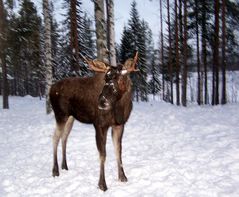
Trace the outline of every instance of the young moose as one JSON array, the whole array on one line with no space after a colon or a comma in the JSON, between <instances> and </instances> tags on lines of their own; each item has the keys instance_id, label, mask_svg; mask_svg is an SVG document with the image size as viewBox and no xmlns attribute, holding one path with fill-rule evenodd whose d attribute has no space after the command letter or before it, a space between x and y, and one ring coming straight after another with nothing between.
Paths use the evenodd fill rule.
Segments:
<instances>
[{"instance_id":1,"label":"young moose","mask_svg":"<svg viewBox=\"0 0 239 197\"><path fill-rule=\"evenodd\" d=\"M135 67L138 56L136 52L134 59L129 59L122 65L118 65L118 68L111 67L100 61L95 60L91 61L86 60L91 70L96 72L93 77L77 78L68 78L60 81L51 86L49 95L52 107L55 114L56 123L56 127L53 139L54 155L53 176L59 176L59 173L57 157L57 149L60 138L62 142L62 169L68 170L66 159L66 149L67 139L72 128L74 120L75 119L83 123L93 124L96 132L96 143L100 158L100 173L98 186L101 190L106 191L107 187L105 180L104 165L106 157L106 143L107 131L109 127L112 127L112 137L116 155L118 167L118 176L120 181L125 182L127 181L123 168L121 156L121 151L122 147L121 142L124 129L124 125L128 119L132 109L131 90L131 81L129 75L129 73L136 71Z\"/></svg>"}]
</instances>

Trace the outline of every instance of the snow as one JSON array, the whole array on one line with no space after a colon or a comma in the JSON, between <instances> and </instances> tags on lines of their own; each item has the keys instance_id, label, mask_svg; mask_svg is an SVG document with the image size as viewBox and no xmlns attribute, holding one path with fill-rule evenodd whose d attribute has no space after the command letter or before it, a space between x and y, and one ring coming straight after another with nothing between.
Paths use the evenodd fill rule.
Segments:
<instances>
[{"instance_id":1,"label":"snow","mask_svg":"<svg viewBox=\"0 0 239 197\"><path fill-rule=\"evenodd\" d=\"M201 197L228 196L233 197L239 196L239 104L212 107L208 106L201 107L192 105L187 108L179 107L161 102L135 103L131 116L126 126L123 142L123 159L125 171L128 178L128 183L117 182L117 170L113 147L109 131L108 135L106 170L106 181L109 189L104 193L97 188L99 173L99 161L95 141L95 134L92 126L75 122L72 132L69 137L67 153L69 171L60 170L60 176L55 178L51 177L52 161L52 138L54 126L54 115L45 115L45 101L28 96L23 98L19 97L10 97L10 110L0 110L0 197L37 196L62 196L66 197L79 196L103 196L110 197L137 196L167 196L188 197L186 196ZM59 165L61 161L61 148L59 148Z\"/></svg>"}]
</instances>

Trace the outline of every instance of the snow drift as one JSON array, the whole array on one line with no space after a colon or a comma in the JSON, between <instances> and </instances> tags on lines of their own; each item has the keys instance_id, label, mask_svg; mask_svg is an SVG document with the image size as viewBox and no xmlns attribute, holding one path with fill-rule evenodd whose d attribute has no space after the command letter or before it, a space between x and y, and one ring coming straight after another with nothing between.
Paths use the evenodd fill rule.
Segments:
<instances>
[{"instance_id":1,"label":"snow drift","mask_svg":"<svg viewBox=\"0 0 239 197\"><path fill-rule=\"evenodd\" d=\"M51 177L52 159L52 138L55 121L53 115L45 116L45 102L35 98L27 97L10 97L11 110L0 110L0 196L61 196L65 197L69 196L138 196L210 196L239 196L239 105L235 104L214 107L208 106L191 106L187 108L179 107L161 102L134 103L134 108L126 127L123 142L123 158L126 175L128 179L127 183L117 182L117 169L113 146L109 131L107 146L106 179L108 186L108 191L104 193L97 188L99 168L98 153L96 147L94 130L92 126L75 122L69 138L67 153L69 171L60 171L61 175L55 178Z\"/></svg>"}]
</instances>

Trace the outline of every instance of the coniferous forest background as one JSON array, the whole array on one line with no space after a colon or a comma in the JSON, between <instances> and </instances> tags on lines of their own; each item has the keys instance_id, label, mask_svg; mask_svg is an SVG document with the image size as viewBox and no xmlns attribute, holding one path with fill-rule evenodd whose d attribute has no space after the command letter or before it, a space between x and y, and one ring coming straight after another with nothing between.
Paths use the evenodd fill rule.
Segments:
<instances>
[{"instance_id":1,"label":"coniferous forest background","mask_svg":"<svg viewBox=\"0 0 239 197\"><path fill-rule=\"evenodd\" d=\"M239 0L151 0L159 2L159 15L160 31L158 40L153 40L153 33L147 22L141 18L137 9L137 0L132 0L130 18L125 23L120 42L115 44L114 35L114 0L97 0L88 2L94 4L95 19L93 20L82 7L82 0L64 0L63 7L67 10L62 23L56 20L54 8L54 1L42 0L43 10L38 10L34 2L30 0L0 0L0 87L3 98L3 108L9 108L8 95L19 96L27 95L45 97L50 86L53 82L70 76L87 76L92 75L80 55L83 55L91 59L101 59L114 65L115 61L123 62L128 58L134 56L135 52L139 51L139 60L137 65L140 71L132 74L133 88L133 97L135 101L148 101L152 96L173 104L187 106L188 103L208 104L212 105L223 104L230 102L238 102L237 93L239 86L236 82L239 66ZM228 87L228 80L232 80L233 87Z\"/></svg>"}]
</instances>

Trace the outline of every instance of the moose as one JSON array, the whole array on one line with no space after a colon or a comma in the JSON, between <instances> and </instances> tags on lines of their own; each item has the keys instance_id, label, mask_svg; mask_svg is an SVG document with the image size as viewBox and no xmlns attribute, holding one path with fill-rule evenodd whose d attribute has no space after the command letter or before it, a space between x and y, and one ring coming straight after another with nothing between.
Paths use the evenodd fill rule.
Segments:
<instances>
[{"instance_id":1,"label":"moose","mask_svg":"<svg viewBox=\"0 0 239 197\"><path fill-rule=\"evenodd\" d=\"M90 77L74 77L61 80L52 85L50 89L49 96L53 111L54 111L56 122L56 126L53 138L53 168L52 173L53 177L59 176L59 171L57 157L57 149L60 139L62 143L62 161L61 168L67 170L68 168L66 158L66 153L67 139L73 126L73 123L75 119L83 123L93 124L95 129L96 143L99 154L100 162L100 173L98 187L105 192L107 189L105 178L104 166L106 158L106 147L107 131L111 126L112 130L112 138L115 150L118 168L118 177L120 182L127 182L127 178L124 172L121 155L122 153L122 138L124 130L124 126L130 115L132 108L132 92L131 88L132 84L129 74L136 71L136 64L138 56L137 51L134 58L129 58L124 64L120 64L116 67L113 67L99 60L89 60L84 58L90 69L96 73Z\"/></svg>"}]
</instances>

